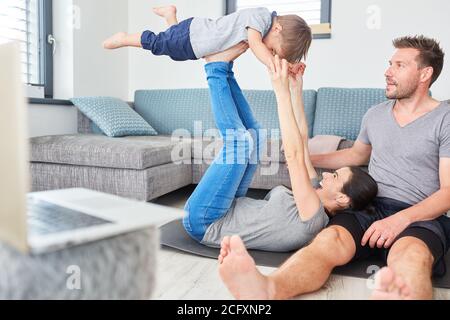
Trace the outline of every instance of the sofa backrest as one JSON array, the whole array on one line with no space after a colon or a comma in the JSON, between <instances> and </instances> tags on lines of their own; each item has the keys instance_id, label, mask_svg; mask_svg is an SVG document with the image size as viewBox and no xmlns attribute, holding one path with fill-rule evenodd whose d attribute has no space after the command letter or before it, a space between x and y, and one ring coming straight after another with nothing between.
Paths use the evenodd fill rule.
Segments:
<instances>
[{"instance_id":1,"label":"sofa backrest","mask_svg":"<svg viewBox=\"0 0 450 320\"><path fill-rule=\"evenodd\" d=\"M135 92L135 110L153 127L161 134L165 135L169 135L178 129L185 129L195 136L201 135L206 130L216 128L212 112L209 91L208 89L176 89L174 90L140 90ZM247 90L243 92L263 128L270 130L275 129L279 132L279 123L277 113L277 107L275 95L272 90ZM310 126L310 135L312 135L313 124L316 99L316 92L313 90L306 90L304 94L305 106L305 110ZM202 131L194 130L194 122L200 122Z\"/></svg>"},{"instance_id":2,"label":"sofa backrest","mask_svg":"<svg viewBox=\"0 0 450 320\"><path fill-rule=\"evenodd\" d=\"M134 103L130 103L130 107L134 108L144 119L162 135L171 135L176 129L184 129L195 135L201 135L206 130L216 128L213 117L208 89L175 89L171 90L136 90ZM384 89L374 89L322 88L317 91L311 90L304 90L305 111L309 127L309 136L324 135L338 135L350 140L356 140L359 133L362 119L369 108L386 100ZM264 128L269 130L274 129L279 130L279 124L277 112L276 98L272 90L245 90L244 93L258 120ZM78 119L78 133L101 133L97 126L79 112ZM201 125L202 132L195 132L194 124L198 121Z\"/></svg>"},{"instance_id":3,"label":"sofa backrest","mask_svg":"<svg viewBox=\"0 0 450 320\"><path fill-rule=\"evenodd\" d=\"M357 88L359 89L337 88L322 88L318 90L316 107L314 124L313 135L335 135L343 137L349 140L356 140L359 134L363 117L369 108L387 100L385 94L385 90L381 89Z\"/></svg>"}]
</instances>

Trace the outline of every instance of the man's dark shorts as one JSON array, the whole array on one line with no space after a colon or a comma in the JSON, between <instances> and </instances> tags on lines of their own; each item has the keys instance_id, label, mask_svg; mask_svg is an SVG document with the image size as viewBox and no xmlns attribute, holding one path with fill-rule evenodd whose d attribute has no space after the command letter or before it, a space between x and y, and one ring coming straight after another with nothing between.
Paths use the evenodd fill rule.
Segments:
<instances>
[{"instance_id":1,"label":"man's dark shorts","mask_svg":"<svg viewBox=\"0 0 450 320\"><path fill-rule=\"evenodd\" d=\"M389 249L370 248L368 244L363 247L361 243L362 238L367 229L376 221L381 220L390 216L411 206L410 205L393 199L385 198L376 198L373 204L375 212L371 213L364 211L348 211L338 214L332 218L328 226L339 226L343 227L350 232L354 239L356 246L356 253L353 260L363 259L373 255L379 255L386 263ZM396 240L406 237L414 237L423 241L428 247L434 258L433 274L436 276L443 276L446 271L446 267L444 257L450 245L450 218L443 216L438 219L431 221L418 222L411 225L398 236Z\"/></svg>"}]
</instances>

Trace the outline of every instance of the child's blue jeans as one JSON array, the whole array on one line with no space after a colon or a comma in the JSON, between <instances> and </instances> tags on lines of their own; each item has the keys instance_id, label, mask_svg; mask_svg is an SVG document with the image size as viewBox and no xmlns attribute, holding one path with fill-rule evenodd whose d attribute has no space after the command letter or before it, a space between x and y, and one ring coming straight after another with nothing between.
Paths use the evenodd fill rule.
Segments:
<instances>
[{"instance_id":1,"label":"child's blue jeans","mask_svg":"<svg viewBox=\"0 0 450 320\"><path fill-rule=\"evenodd\" d=\"M212 102L212 108L216 124L224 141L223 147L214 161L187 202L185 209L186 214L183 220L183 225L190 236L200 242L203 238L207 229L210 225L224 216L230 209L235 199L246 195L256 170L265 140L260 131L261 127L258 123L234 76L233 70L233 63L220 62L208 63L205 67Z\"/></svg>"},{"instance_id":2,"label":"child's blue jeans","mask_svg":"<svg viewBox=\"0 0 450 320\"><path fill-rule=\"evenodd\" d=\"M165 31L158 34L157 35L151 31L147 30L142 33L141 38L141 44L144 49L152 51L153 54L158 56L163 55L168 56L176 61L198 60L193 50L190 39L190 26L193 18L185 20L176 25L174 25Z\"/></svg>"}]
</instances>

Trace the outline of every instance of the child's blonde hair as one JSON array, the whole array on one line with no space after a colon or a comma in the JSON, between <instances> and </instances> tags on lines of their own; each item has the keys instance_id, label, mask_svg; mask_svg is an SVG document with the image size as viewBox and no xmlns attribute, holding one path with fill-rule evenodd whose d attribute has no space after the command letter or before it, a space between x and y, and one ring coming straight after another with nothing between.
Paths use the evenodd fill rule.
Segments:
<instances>
[{"instance_id":1,"label":"child's blonde hair","mask_svg":"<svg viewBox=\"0 0 450 320\"><path fill-rule=\"evenodd\" d=\"M306 57L312 41L312 33L311 29L304 19L303 19L297 15L286 15L277 17L277 21L282 27L281 35L282 41L282 48L285 59L292 63L297 63Z\"/></svg>"}]
</instances>

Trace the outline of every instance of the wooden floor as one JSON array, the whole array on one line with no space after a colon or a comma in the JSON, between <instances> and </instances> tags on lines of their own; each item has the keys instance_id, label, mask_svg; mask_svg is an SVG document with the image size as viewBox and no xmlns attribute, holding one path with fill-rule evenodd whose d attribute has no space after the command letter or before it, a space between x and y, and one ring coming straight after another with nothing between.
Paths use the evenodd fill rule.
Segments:
<instances>
[{"instance_id":1,"label":"wooden floor","mask_svg":"<svg viewBox=\"0 0 450 320\"><path fill-rule=\"evenodd\" d=\"M167 249L161 249L159 253L158 262L157 285L152 299L163 300L228 300L233 298L222 283L218 274L218 264L216 260L194 256ZM332 275L324 288L317 292L299 297L296 299L335 300L363 300L369 298L373 284L372 279L364 279ZM192 187L188 187L160 198L155 202L165 205L179 208L183 208L188 197L192 191ZM450 290L442 289L435 289L435 299L441 299L450 300ZM265 192L257 190L251 190L249 196L260 198L264 196ZM270 274L275 269L266 267L258 267L263 274Z\"/></svg>"}]
</instances>

